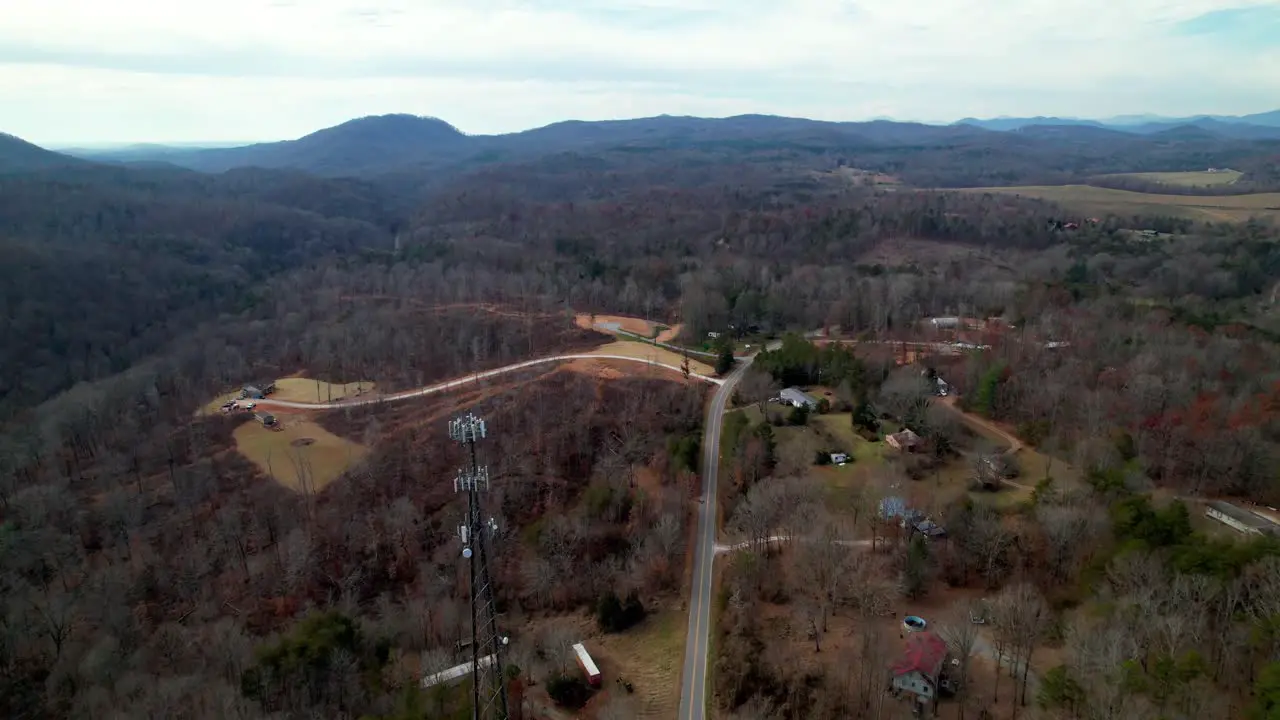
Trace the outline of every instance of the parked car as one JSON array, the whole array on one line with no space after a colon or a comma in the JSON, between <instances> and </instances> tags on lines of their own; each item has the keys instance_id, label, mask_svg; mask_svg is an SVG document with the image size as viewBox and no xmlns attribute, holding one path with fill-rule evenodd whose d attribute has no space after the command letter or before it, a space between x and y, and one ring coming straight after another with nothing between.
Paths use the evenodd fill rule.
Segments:
<instances>
[{"instance_id":1,"label":"parked car","mask_svg":"<svg viewBox=\"0 0 1280 720\"><path fill-rule=\"evenodd\" d=\"M249 401L242 403L240 407L247 410L253 410L256 406L256 402Z\"/></svg>"}]
</instances>

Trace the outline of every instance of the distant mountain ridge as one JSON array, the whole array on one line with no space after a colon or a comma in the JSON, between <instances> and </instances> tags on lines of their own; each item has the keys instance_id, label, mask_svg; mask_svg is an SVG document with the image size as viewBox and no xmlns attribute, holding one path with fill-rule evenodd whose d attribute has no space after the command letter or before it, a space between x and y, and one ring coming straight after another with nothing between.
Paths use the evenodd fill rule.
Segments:
<instances>
[{"instance_id":1,"label":"distant mountain ridge","mask_svg":"<svg viewBox=\"0 0 1280 720\"><path fill-rule=\"evenodd\" d=\"M456 175L502 165L540 163L543 172L633 172L674 161L698 165L782 163L816 167L838 162L899 176L906 183L924 187L959 187L1020 184L1063 184L1106 173L1186 170L1207 167L1235 167L1247 173L1262 159L1280 152L1280 128L1205 119L1199 124L1112 127L1090 120L1043 117L1023 121L1007 117L986 128L981 120L954 124L903 123L890 121L836 122L754 114L722 118L669 116L603 121L568 120L529 130L501 135L470 135L437 118L399 114L357 118L293 140L224 148L133 147L85 156L98 162L157 170L181 168L217 174L241 167L296 171L318 176L360 178L395 187L425 189Z\"/></svg>"},{"instance_id":2,"label":"distant mountain ridge","mask_svg":"<svg viewBox=\"0 0 1280 720\"><path fill-rule=\"evenodd\" d=\"M1147 135L1188 127L1197 127L1219 136L1240 139L1271 139L1280 138L1280 110L1240 116L1204 115L1177 118L1152 115L1130 115L1101 119L1047 117L1002 117L986 119L966 118L953 123L997 131L1012 131L1031 126L1090 126L1138 134Z\"/></svg>"}]
</instances>

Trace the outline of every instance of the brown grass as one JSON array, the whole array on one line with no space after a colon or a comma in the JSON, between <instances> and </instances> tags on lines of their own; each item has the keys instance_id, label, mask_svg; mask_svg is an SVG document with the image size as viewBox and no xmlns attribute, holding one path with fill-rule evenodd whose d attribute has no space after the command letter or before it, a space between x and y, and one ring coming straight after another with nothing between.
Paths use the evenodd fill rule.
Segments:
<instances>
[{"instance_id":1,"label":"brown grass","mask_svg":"<svg viewBox=\"0 0 1280 720\"><path fill-rule=\"evenodd\" d=\"M674 610L662 610L651 615L640 625L624 633L603 635L589 641L593 656L597 657L604 675L603 690L608 693L626 693L614 683L614 678L623 678L633 684L634 693L630 696L638 719L666 720L677 716L681 672L685 647L686 615Z\"/></svg>"},{"instance_id":2,"label":"brown grass","mask_svg":"<svg viewBox=\"0 0 1280 720\"><path fill-rule=\"evenodd\" d=\"M374 383L366 381L338 384L334 384L312 379L299 377L288 377L276 381L276 389L270 399L299 402L325 402L336 401L346 397L371 392L375 387Z\"/></svg>"},{"instance_id":3,"label":"brown grass","mask_svg":"<svg viewBox=\"0 0 1280 720\"><path fill-rule=\"evenodd\" d=\"M1172 214L1199 220L1225 222L1245 221L1254 216L1280 218L1280 193L1262 193L1219 197L1151 194L1081 185L1059 186L1025 186L980 188L966 189L961 192L1012 194L1043 199L1103 214L1129 215L1139 213Z\"/></svg>"},{"instance_id":4,"label":"brown grass","mask_svg":"<svg viewBox=\"0 0 1280 720\"><path fill-rule=\"evenodd\" d=\"M255 420L250 420L237 427L233 434L236 450L281 484L296 491L319 491L336 479L347 469L364 457L367 451L363 445L338 437L314 422L301 419L281 418L282 430L276 431L265 428Z\"/></svg>"},{"instance_id":5,"label":"brown grass","mask_svg":"<svg viewBox=\"0 0 1280 720\"><path fill-rule=\"evenodd\" d=\"M679 335L683 327L683 324L677 324L659 332L655 340L660 343L672 343Z\"/></svg>"},{"instance_id":6,"label":"brown grass","mask_svg":"<svg viewBox=\"0 0 1280 720\"><path fill-rule=\"evenodd\" d=\"M1214 173L1203 171L1181 172L1155 172L1118 174L1106 175L1102 177L1131 178L1175 186L1191 187L1200 186L1221 186L1233 184L1239 180L1243 173L1232 170Z\"/></svg>"},{"instance_id":7,"label":"brown grass","mask_svg":"<svg viewBox=\"0 0 1280 720\"><path fill-rule=\"evenodd\" d=\"M683 356L673 351L636 341L619 341L598 347L586 354L609 355L618 355L670 365L679 368L684 360ZM691 357L689 361L690 371L697 374L710 375L714 373L714 368ZM664 370L658 370L662 372L669 372Z\"/></svg>"}]
</instances>

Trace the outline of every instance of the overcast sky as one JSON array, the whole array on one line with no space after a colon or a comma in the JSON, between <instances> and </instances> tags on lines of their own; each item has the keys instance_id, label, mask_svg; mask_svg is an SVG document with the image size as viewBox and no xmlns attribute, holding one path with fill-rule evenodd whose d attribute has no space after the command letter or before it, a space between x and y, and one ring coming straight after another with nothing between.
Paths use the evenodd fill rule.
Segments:
<instances>
[{"instance_id":1,"label":"overcast sky","mask_svg":"<svg viewBox=\"0 0 1280 720\"><path fill-rule=\"evenodd\" d=\"M722 116L753 112L856 121L880 116L927 121L1006 115L1104 116L1148 112L1170 115L1250 113L1280 108L1280 0L420 0L8 0L0 18L0 130L46 145L113 142L238 141L293 138L358 116L396 112L438 116L471 133L507 132L567 119L605 119L670 114Z\"/></svg>"}]
</instances>

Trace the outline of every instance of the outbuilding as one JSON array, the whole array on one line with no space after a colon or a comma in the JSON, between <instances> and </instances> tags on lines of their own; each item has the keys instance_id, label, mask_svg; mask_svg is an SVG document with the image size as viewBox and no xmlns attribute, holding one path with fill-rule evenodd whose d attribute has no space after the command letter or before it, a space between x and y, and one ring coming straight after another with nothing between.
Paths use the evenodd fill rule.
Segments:
<instances>
[{"instance_id":1,"label":"outbuilding","mask_svg":"<svg viewBox=\"0 0 1280 720\"><path fill-rule=\"evenodd\" d=\"M779 402L796 407L806 407L812 410L818 408L818 401L814 398L796 387L790 387L781 391L779 397Z\"/></svg>"}]
</instances>

